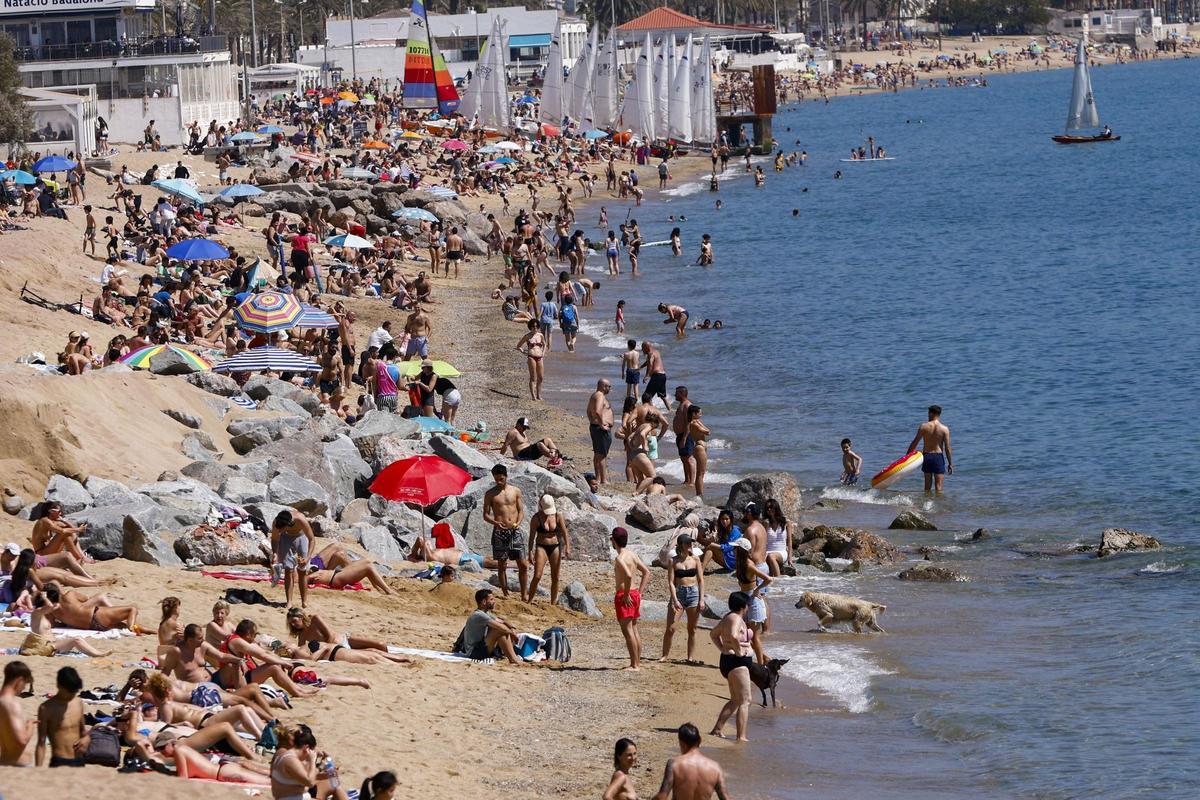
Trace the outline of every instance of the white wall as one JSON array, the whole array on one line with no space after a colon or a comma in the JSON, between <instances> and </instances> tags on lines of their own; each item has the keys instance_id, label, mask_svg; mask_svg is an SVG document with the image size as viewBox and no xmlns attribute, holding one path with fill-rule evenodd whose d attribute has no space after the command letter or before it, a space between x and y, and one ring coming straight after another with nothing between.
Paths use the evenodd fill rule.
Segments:
<instances>
[{"instance_id":1,"label":"white wall","mask_svg":"<svg viewBox=\"0 0 1200 800\"><path fill-rule=\"evenodd\" d=\"M143 129L153 118L163 144L183 144L183 134L179 98L152 98L148 99L119 99L99 102L99 112L109 124L109 142L126 144L141 142L143 138Z\"/></svg>"}]
</instances>

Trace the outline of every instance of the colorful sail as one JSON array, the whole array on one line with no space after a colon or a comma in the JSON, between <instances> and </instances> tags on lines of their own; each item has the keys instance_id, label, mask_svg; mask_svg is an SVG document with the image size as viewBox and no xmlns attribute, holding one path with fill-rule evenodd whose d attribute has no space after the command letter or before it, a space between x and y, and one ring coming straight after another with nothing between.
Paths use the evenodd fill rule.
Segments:
<instances>
[{"instance_id":1,"label":"colorful sail","mask_svg":"<svg viewBox=\"0 0 1200 800\"><path fill-rule=\"evenodd\" d=\"M427 18L422 0L413 0L409 20L404 73L403 106L407 108L434 108L438 106L438 96L435 78L435 70Z\"/></svg>"},{"instance_id":2,"label":"colorful sail","mask_svg":"<svg viewBox=\"0 0 1200 800\"><path fill-rule=\"evenodd\" d=\"M441 116L449 116L457 110L460 104L460 98L451 75L434 39L430 37L433 66L438 111Z\"/></svg>"}]
</instances>

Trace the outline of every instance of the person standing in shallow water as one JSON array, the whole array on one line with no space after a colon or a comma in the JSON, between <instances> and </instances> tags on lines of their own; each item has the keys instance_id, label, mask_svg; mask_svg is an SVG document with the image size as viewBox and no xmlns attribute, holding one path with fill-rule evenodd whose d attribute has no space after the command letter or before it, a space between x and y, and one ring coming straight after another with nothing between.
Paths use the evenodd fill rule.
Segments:
<instances>
[{"instance_id":1,"label":"person standing in shallow water","mask_svg":"<svg viewBox=\"0 0 1200 800\"><path fill-rule=\"evenodd\" d=\"M916 449L918 442L922 442L924 485L924 492L929 493L933 490L938 496L943 493L945 475L953 474L952 455L949 428L939 420L943 409L937 405L931 405L928 409L928 420L920 425L906 452L911 452Z\"/></svg>"}]
</instances>

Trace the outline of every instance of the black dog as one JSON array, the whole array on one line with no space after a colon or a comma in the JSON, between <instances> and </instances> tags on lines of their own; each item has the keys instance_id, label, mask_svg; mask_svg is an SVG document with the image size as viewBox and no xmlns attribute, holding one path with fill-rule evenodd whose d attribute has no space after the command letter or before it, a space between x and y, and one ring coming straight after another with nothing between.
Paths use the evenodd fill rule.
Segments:
<instances>
[{"instance_id":1,"label":"black dog","mask_svg":"<svg viewBox=\"0 0 1200 800\"><path fill-rule=\"evenodd\" d=\"M766 698L768 689L770 691L772 707L776 706L775 689L778 682L781 668L791 659L770 659L765 666L755 663L750 665L749 669L751 681L762 693L762 707L767 708Z\"/></svg>"}]
</instances>

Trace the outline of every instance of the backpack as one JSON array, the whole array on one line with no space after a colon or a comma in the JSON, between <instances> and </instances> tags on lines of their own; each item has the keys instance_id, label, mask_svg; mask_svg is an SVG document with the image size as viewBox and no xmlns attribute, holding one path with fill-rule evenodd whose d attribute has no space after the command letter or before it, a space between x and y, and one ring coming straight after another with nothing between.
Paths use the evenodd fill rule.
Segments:
<instances>
[{"instance_id":1,"label":"backpack","mask_svg":"<svg viewBox=\"0 0 1200 800\"><path fill-rule=\"evenodd\" d=\"M577 313L573 304L564 304L560 312L560 320L563 325L577 325L578 321Z\"/></svg>"},{"instance_id":2,"label":"backpack","mask_svg":"<svg viewBox=\"0 0 1200 800\"><path fill-rule=\"evenodd\" d=\"M96 726L91 729L89 743L84 758L84 763L117 768L121 762L121 749L119 735L115 729L105 726Z\"/></svg>"},{"instance_id":3,"label":"backpack","mask_svg":"<svg viewBox=\"0 0 1200 800\"><path fill-rule=\"evenodd\" d=\"M563 663L570 662L572 655L572 650L569 638L562 627L556 626L548 629L540 635L544 642L543 649L546 654L547 660Z\"/></svg>"}]
</instances>

